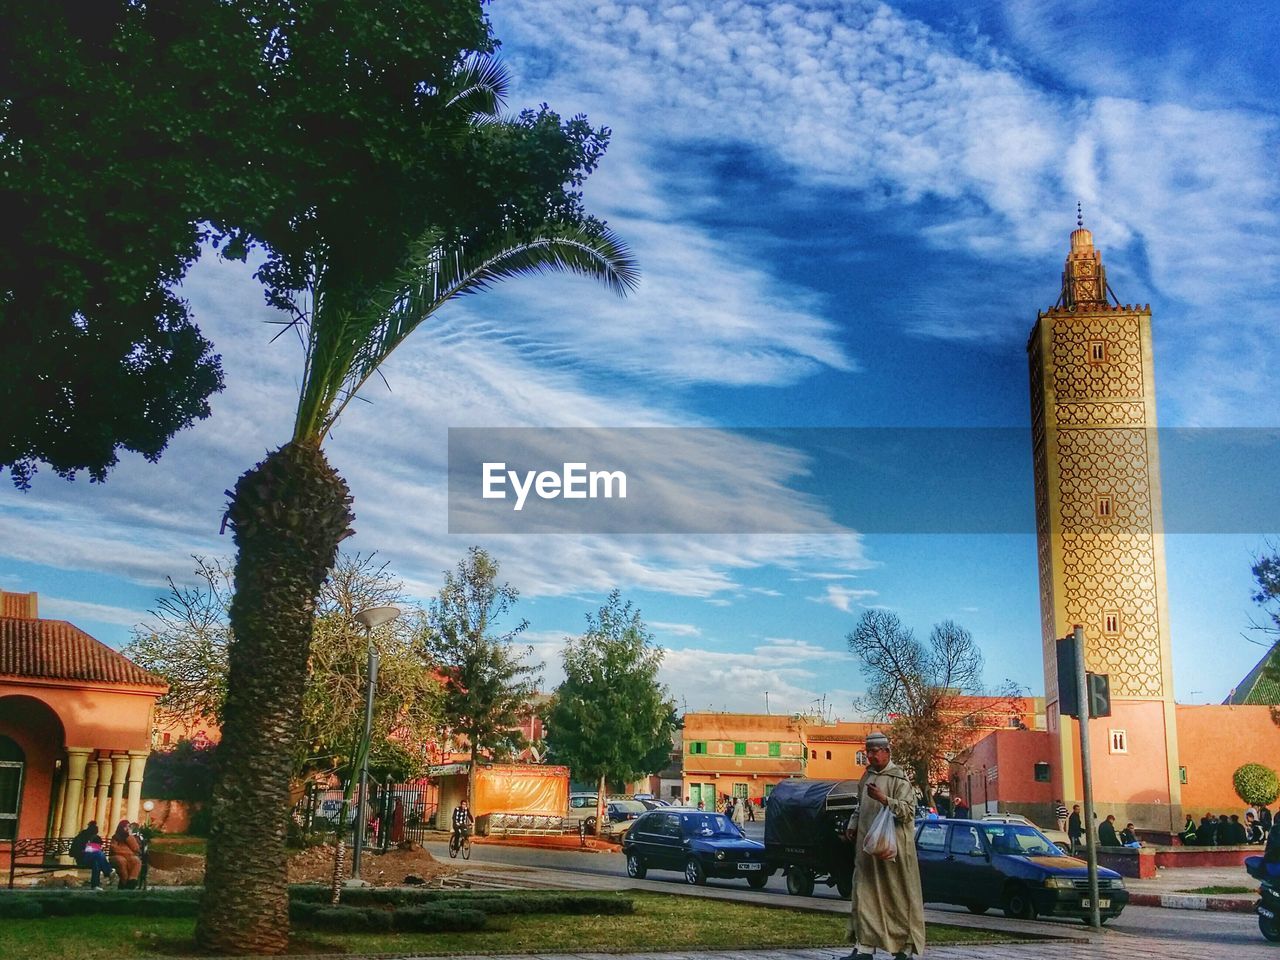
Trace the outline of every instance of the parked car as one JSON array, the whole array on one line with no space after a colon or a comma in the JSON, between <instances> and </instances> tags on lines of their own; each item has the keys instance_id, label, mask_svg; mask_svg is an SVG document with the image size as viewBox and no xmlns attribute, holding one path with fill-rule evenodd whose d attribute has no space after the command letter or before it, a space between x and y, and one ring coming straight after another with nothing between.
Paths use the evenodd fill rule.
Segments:
<instances>
[{"instance_id":1,"label":"parked car","mask_svg":"<svg viewBox=\"0 0 1280 960\"><path fill-rule=\"evenodd\" d=\"M580 793L571 793L569 799L569 807L567 819L581 821L585 821L588 833L595 833L596 825L598 798L598 794L582 792Z\"/></svg>"},{"instance_id":2,"label":"parked car","mask_svg":"<svg viewBox=\"0 0 1280 960\"><path fill-rule=\"evenodd\" d=\"M648 808L640 801L629 799L615 799L607 801L606 808L606 832L616 834L627 831L631 826L633 822L648 812Z\"/></svg>"},{"instance_id":3,"label":"parked car","mask_svg":"<svg viewBox=\"0 0 1280 960\"><path fill-rule=\"evenodd\" d=\"M843 898L850 897L856 849L845 835L850 817L856 816L858 780L821 780L795 778L782 781L773 789L767 803L764 840L769 867L782 871L786 878L788 893L805 897L812 894L816 882L835 887Z\"/></svg>"},{"instance_id":4,"label":"parked car","mask_svg":"<svg viewBox=\"0 0 1280 960\"><path fill-rule=\"evenodd\" d=\"M1014 823L1028 825L1034 827L1056 844L1064 853L1071 855L1071 845L1068 835L1063 831L1053 828L1044 828L1039 826L1026 817L1018 814L1008 813L991 813L985 815L980 819L984 822Z\"/></svg>"},{"instance_id":5,"label":"parked car","mask_svg":"<svg viewBox=\"0 0 1280 960\"><path fill-rule=\"evenodd\" d=\"M1063 853L1048 837L1027 823L927 818L916 823L916 843L924 901L963 905L977 915L999 906L1009 918L1034 919L1038 916L1069 916L1088 920L1090 911L1087 863ZM1114 871L1099 867L1099 911L1104 922L1119 916L1129 899L1122 876Z\"/></svg>"},{"instance_id":6,"label":"parked car","mask_svg":"<svg viewBox=\"0 0 1280 960\"><path fill-rule=\"evenodd\" d=\"M707 878L744 878L753 889L763 888L772 872L765 860L764 844L748 838L729 818L721 814L686 808L671 807L647 812L632 824L622 843L629 877L642 880L649 869L681 871L687 883L698 885L705 883Z\"/></svg>"}]
</instances>

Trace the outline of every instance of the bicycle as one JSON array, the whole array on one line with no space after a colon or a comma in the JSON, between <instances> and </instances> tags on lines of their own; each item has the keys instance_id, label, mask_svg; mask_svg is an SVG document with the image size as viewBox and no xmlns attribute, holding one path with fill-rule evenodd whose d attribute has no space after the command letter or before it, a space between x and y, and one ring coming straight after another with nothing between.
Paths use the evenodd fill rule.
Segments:
<instances>
[{"instance_id":1,"label":"bicycle","mask_svg":"<svg viewBox=\"0 0 1280 960\"><path fill-rule=\"evenodd\" d=\"M459 832L455 831L451 837L449 844L449 854L450 858L456 858L460 852L464 860L469 860L471 853L471 840L469 832Z\"/></svg>"}]
</instances>

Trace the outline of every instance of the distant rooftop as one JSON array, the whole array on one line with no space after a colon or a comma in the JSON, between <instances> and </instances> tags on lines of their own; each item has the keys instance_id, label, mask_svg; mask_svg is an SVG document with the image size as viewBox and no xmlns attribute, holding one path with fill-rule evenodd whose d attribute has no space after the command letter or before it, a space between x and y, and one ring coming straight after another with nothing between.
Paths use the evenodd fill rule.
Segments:
<instances>
[{"instance_id":1,"label":"distant rooftop","mask_svg":"<svg viewBox=\"0 0 1280 960\"><path fill-rule=\"evenodd\" d=\"M1276 659L1280 652L1280 645L1269 648L1257 663L1245 677L1231 692L1223 702L1224 705L1280 705L1280 680L1276 679L1280 671L1280 662ZM1269 672L1267 667L1274 663L1277 669Z\"/></svg>"}]
</instances>

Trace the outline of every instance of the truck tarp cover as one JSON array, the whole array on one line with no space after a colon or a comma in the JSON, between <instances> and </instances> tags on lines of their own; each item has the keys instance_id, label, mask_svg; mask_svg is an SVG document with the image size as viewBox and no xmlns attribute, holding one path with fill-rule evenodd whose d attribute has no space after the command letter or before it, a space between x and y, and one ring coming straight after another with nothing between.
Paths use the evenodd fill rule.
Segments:
<instances>
[{"instance_id":1,"label":"truck tarp cover","mask_svg":"<svg viewBox=\"0 0 1280 960\"><path fill-rule=\"evenodd\" d=\"M804 846L826 845L831 835L831 828L826 816L826 802L835 787L857 782L832 780L790 779L779 782L769 797L765 825L765 843L769 845ZM847 787L841 792L849 792Z\"/></svg>"},{"instance_id":2,"label":"truck tarp cover","mask_svg":"<svg viewBox=\"0 0 1280 960\"><path fill-rule=\"evenodd\" d=\"M473 815L480 816L489 813L554 816L563 817L568 807L569 771L565 766L494 766L480 767L474 788L474 802Z\"/></svg>"}]
</instances>

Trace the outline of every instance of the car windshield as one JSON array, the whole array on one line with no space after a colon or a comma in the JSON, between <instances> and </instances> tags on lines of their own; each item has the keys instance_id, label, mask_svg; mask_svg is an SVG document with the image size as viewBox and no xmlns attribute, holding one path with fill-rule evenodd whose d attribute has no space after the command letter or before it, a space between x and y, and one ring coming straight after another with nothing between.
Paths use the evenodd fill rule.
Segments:
<instances>
[{"instance_id":1,"label":"car windshield","mask_svg":"<svg viewBox=\"0 0 1280 960\"><path fill-rule=\"evenodd\" d=\"M681 815L683 834L688 837L727 837L738 838L743 834L729 818L721 814L701 813L688 813Z\"/></svg>"},{"instance_id":2,"label":"car windshield","mask_svg":"<svg viewBox=\"0 0 1280 960\"><path fill-rule=\"evenodd\" d=\"M628 813L644 813L647 809L644 805L638 801L632 800L623 800L619 801L610 801L610 807L619 812Z\"/></svg>"},{"instance_id":3,"label":"car windshield","mask_svg":"<svg viewBox=\"0 0 1280 960\"><path fill-rule=\"evenodd\" d=\"M1065 856L1057 846L1032 826L1012 823L998 823L984 822L982 826L993 853L1000 854L1024 856L1048 856L1052 857Z\"/></svg>"}]
</instances>

